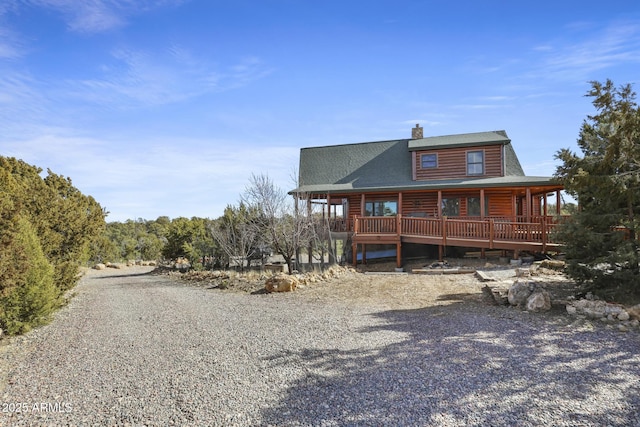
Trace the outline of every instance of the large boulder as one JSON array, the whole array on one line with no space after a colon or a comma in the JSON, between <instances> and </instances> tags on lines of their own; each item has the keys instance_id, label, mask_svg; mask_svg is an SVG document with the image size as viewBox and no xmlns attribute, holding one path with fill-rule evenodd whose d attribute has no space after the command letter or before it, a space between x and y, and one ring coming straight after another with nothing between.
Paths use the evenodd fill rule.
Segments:
<instances>
[{"instance_id":1,"label":"large boulder","mask_svg":"<svg viewBox=\"0 0 640 427\"><path fill-rule=\"evenodd\" d=\"M629 315L631 319L638 320L640 320L640 304L627 308L627 310L626 310Z\"/></svg>"},{"instance_id":2,"label":"large boulder","mask_svg":"<svg viewBox=\"0 0 640 427\"><path fill-rule=\"evenodd\" d=\"M106 265L107 268L120 269L122 269L123 268L123 264L117 263L112 263L108 262Z\"/></svg>"},{"instance_id":3,"label":"large boulder","mask_svg":"<svg viewBox=\"0 0 640 427\"><path fill-rule=\"evenodd\" d=\"M529 297L532 293L532 288L531 284L526 281L517 280L509 289L507 298L509 303L514 306L525 306Z\"/></svg>"},{"instance_id":4,"label":"large boulder","mask_svg":"<svg viewBox=\"0 0 640 427\"><path fill-rule=\"evenodd\" d=\"M283 274L278 274L268 278L265 282L265 290L268 292L290 292L295 290L299 282L298 279L294 276Z\"/></svg>"},{"instance_id":5,"label":"large boulder","mask_svg":"<svg viewBox=\"0 0 640 427\"><path fill-rule=\"evenodd\" d=\"M528 297L526 305L527 311L535 312L548 311L551 309L551 301L550 294L545 290L539 289L535 291Z\"/></svg>"}]
</instances>

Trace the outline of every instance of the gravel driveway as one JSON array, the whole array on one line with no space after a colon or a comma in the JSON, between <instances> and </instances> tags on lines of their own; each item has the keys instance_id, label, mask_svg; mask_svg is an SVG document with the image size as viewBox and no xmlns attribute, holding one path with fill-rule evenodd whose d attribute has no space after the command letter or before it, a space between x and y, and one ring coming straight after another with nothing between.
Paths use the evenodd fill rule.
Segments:
<instances>
[{"instance_id":1,"label":"gravel driveway","mask_svg":"<svg viewBox=\"0 0 640 427\"><path fill-rule=\"evenodd\" d=\"M167 277L145 274L150 270L141 267L88 273L76 288L77 295L51 324L3 346L0 355L4 368L0 425L79 425L328 426L431 425L454 426L640 426L640 337L637 332L621 333L588 323L572 324L567 317L542 317L504 308L460 301L414 309L383 310L371 306L313 299L302 294L260 294L232 293L176 283Z\"/></svg>"}]
</instances>

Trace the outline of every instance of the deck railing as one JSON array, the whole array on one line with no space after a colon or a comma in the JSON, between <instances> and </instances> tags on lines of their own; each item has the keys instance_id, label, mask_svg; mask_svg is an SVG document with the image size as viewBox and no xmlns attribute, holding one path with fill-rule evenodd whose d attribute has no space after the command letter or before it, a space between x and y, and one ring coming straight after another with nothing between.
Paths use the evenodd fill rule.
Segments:
<instances>
[{"instance_id":1,"label":"deck railing","mask_svg":"<svg viewBox=\"0 0 640 427\"><path fill-rule=\"evenodd\" d=\"M390 217L355 216L352 221L354 235L395 235L400 236L442 238L445 243L447 239L457 239L495 241L527 242L544 244L551 243L549 236L558 223L557 217L533 217L526 223L523 218L508 219L504 218L487 218L483 219L459 218L431 218L411 217L398 215Z\"/></svg>"}]
</instances>

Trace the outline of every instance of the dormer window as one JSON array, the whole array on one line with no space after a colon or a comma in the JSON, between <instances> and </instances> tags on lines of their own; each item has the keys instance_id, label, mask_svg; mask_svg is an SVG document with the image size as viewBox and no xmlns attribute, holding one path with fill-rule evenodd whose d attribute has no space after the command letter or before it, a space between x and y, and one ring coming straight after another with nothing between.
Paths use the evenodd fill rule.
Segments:
<instances>
[{"instance_id":1,"label":"dormer window","mask_svg":"<svg viewBox=\"0 0 640 427\"><path fill-rule=\"evenodd\" d=\"M421 157L421 168L424 169L430 169L437 168L437 165L438 161L437 154L422 154Z\"/></svg>"},{"instance_id":2,"label":"dormer window","mask_svg":"<svg viewBox=\"0 0 640 427\"><path fill-rule=\"evenodd\" d=\"M484 151L467 151L467 175L484 175Z\"/></svg>"}]
</instances>

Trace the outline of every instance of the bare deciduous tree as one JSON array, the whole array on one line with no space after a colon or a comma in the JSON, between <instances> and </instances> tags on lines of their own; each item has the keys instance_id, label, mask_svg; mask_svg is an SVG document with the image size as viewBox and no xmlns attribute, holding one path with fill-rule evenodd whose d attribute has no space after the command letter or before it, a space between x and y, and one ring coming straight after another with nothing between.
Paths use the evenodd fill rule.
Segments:
<instances>
[{"instance_id":1,"label":"bare deciduous tree","mask_svg":"<svg viewBox=\"0 0 640 427\"><path fill-rule=\"evenodd\" d=\"M230 206L226 208L223 216L210 226L210 231L214 239L230 261L235 259L240 261L241 271L244 271L245 263L250 266L250 260L254 258L260 250L260 244L261 236L259 227L255 226L256 219L252 217L249 211L242 202L238 208Z\"/></svg>"},{"instance_id":2,"label":"bare deciduous tree","mask_svg":"<svg viewBox=\"0 0 640 427\"><path fill-rule=\"evenodd\" d=\"M268 241L273 250L284 258L290 274L295 270L292 261L301 248L307 247L314 240L314 229L311 218L300 213L290 196L276 185L267 175L252 175L249 184L246 189L242 199L250 207L261 213L265 233Z\"/></svg>"}]
</instances>

